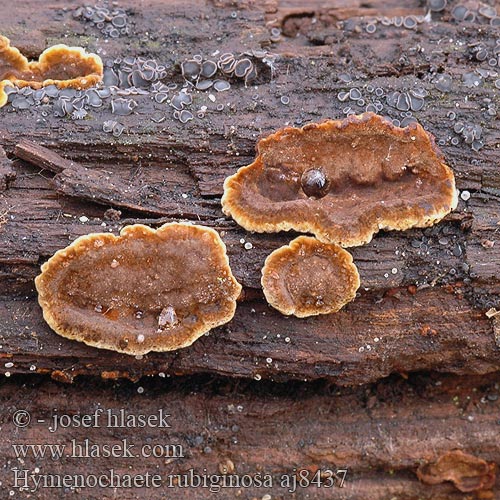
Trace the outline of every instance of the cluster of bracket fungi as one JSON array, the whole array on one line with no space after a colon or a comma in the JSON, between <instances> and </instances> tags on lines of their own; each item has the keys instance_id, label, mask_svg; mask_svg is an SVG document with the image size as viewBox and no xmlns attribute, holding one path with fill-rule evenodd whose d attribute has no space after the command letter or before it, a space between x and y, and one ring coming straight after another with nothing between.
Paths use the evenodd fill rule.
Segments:
<instances>
[{"instance_id":1,"label":"cluster of bracket fungi","mask_svg":"<svg viewBox=\"0 0 500 500\"><path fill-rule=\"evenodd\" d=\"M298 236L289 246L278 249L269 256L262 271L262 286L268 302L282 313L301 317L336 312L354 297L359 284L359 276L350 254L342 248L367 244L379 230L402 230L433 225L456 207L458 201L453 172L445 165L432 137L416 122L401 129L379 115L368 112L358 116L352 115L345 119L307 125L302 128L285 128L258 142L256 160L225 180L222 209L248 231L271 232L290 230L314 234L316 238Z\"/></svg>"},{"instance_id":2,"label":"cluster of bracket fungi","mask_svg":"<svg viewBox=\"0 0 500 500\"><path fill-rule=\"evenodd\" d=\"M286 128L260 141L256 160L225 180L222 210L249 231L274 232L291 229L316 235L297 237L288 245L269 254L262 270L262 287L269 304L284 314L305 317L336 312L353 299L360 284L359 274L350 254L343 248L365 244L381 229L401 230L432 225L456 207L457 197L453 173L445 164L430 135L417 123L401 129L372 112L338 121L330 121L298 128ZM94 346L136 355L154 351L168 351L188 346L211 329L233 319L241 287L231 272L224 244L215 230L196 225L171 223L154 230L144 225L125 226L118 237L104 232L83 236L50 258L35 281L45 320L59 334Z\"/></svg>"},{"instance_id":3,"label":"cluster of bracket fungi","mask_svg":"<svg viewBox=\"0 0 500 500\"><path fill-rule=\"evenodd\" d=\"M223 212L249 231L270 232L293 230L315 235L297 237L288 245L274 251L267 258L261 274L263 290L269 304L284 314L305 317L336 312L353 299L361 282L351 255L343 248L367 244L380 229L397 230L429 226L439 221L458 205L453 172L445 164L432 136L415 122L402 129L378 115L368 112L361 115L295 128L285 128L261 140L257 147L258 155L251 165L243 167L224 181ZM90 234L79 238L50 258L35 281L45 321L60 335L98 347L136 355L154 351L168 351L188 346L212 328L226 323L233 318L241 287L231 272L225 246L217 232L204 226L170 223L155 230L143 225L126 226L117 237L107 233ZM89 88L103 80L103 67L100 58L79 48L57 45L44 51L38 61L30 62L4 37L0 37L0 107L6 102L5 85L28 86L37 89L50 85L60 88Z\"/></svg>"}]
</instances>

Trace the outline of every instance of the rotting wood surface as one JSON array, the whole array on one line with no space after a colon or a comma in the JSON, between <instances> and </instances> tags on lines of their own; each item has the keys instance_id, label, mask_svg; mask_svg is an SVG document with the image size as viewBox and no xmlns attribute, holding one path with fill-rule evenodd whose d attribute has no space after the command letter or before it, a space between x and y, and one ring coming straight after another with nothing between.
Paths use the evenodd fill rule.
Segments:
<instances>
[{"instance_id":1,"label":"rotting wood surface","mask_svg":"<svg viewBox=\"0 0 500 500\"><path fill-rule=\"evenodd\" d=\"M232 464L238 474L262 472L293 474L293 467L348 467L346 489L286 492L277 487L269 491L247 489L237 494L243 498L344 498L364 500L472 499L475 493L462 493L450 483L428 486L417 481L416 469L456 448L490 463L500 463L498 388L498 371L500 347L495 341L494 318L485 313L500 304L498 224L500 220L499 127L490 107L499 105L495 76L481 76L478 86L466 87L463 74L496 69L476 59L478 42L492 54L500 33L483 22L468 24L451 21L451 5L413 30L377 24L376 32L368 36L365 25L374 16L424 15L423 1L396 2L282 1L277 0L192 2L148 0L119 2L129 11L133 36L111 39L71 15L82 3L54 0L46 5L31 0L11 4L0 19L0 31L27 55L37 57L47 46L62 42L98 52L105 61L128 56L149 56L167 65L167 82L183 83L178 63L194 55L266 49L272 57L257 61L260 77L250 88L234 80L229 92L193 92L193 120L183 125L173 117L173 109L146 96L131 96L140 104L129 117L112 115L109 103L80 120L53 117L52 106L14 112L10 104L0 110L0 143L13 163L0 156L0 308L2 372L47 374L67 383L80 373L109 379L210 372L235 377L253 377L262 381L179 382L143 381L144 395L126 382L97 384L94 379L77 380L72 387L42 378L14 379L0 387L3 437L0 444L6 474L21 463L13 458L12 442L62 442L89 437L102 444L137 437L138 442L182 443L188 454L186 461L116 460L117 469L175 474L193 468L215 473ZM413 115L435 135L463 193L456 211L433 229L378 234L370 244L352 251L363 281L358 298L338 314L303 320L284 317L265 304L260 288L260 269L268 253L291 240L295 234L261 235L247 233L221 214L220 199L224 178L253 159L256 139L283 126L341 117L346 107L364 111L354 100L339 101L338 94L357 87L369 101L368 85L390 92L422 87L427 93L424 108ZM232 267L245 290L234 320L182 351L135 358L95 349L59 337L44 324L32 282L42 262L79 235L99 231L117 231L125 224L140 222L156 226L164 222L185 219L217 228L227 244ZM29 408L33 418L50 419L55 407L62 414L92 413L98 403L105 408L127 407L131 413L153 413L164 407L172 414L173 432L167 435L135 430L87 432L71 428L51 439L44 423L15 431L10 420L16 408ZM53 180L55 170L14 158L15 146L26 139L45 147L83 168L67 168ZM424 370L483 375L410 375L408 381L398 376L356 389L325 386L326 382L273 384L264 380L323 380L355 386L390 374ZM69 459L54 463L53 473L102 472L110 460ZM481 126L484 147L475 152L453 128L457 122ZM116 119L126 128L119 138L103 131L103 122ZM439 91L435 82L446 73L453 81L449 92ZM110 491L85 490L85 498L116 498ZM191 488L182 498L208 498L206 490ZM385 104L381 113L402 120L401 112ZM143 492L122 490L120 498L144 498ZM499 485L490 492L480 492L481 498L497 498ZM0 486L6 497L13 476L8 476ZM283 29L276 42L270 41L273 26ZM53 491L45 490L35 497L49 500ZM195 115L202 105L209 108L203 119ZM217 498L236 498L233 491L220 493ZM48 465L25 460L29 469ZM241 240L253 244L248 251Z\"/></svg>"},{"instance_id":2,"label":"rotting wood surface","mask_svg":"<svg viewBox=\"0 0 500 500\"><path fill-rule=\"evenodd\" d=\"M364 29L369 18L351 18L332 1L331 8L316 12L316 23L309 22L314 2L299 16L296 4L244 3L237 8L228 3L147 2L129 9L135 36L103 40L98 31L72 16L76 3L54 3L41 11L29 2L17 5L0 21L0 31L25 53L35 56L56 40L98 51L105 61L139 55L157 59L167 67L165 82L183 83L178 63L198 53L208 58L215 51L247 52L264 48L269 54L267 62L254 60L260 72L257 81L247 88L242 81L233 81L229 92L193 91L193 120L185 124L173 118L173 109L167 103L159 104L148 95L132 96L139 104L130 116L113 116L108 102L82 120L55 117L50 106L15 112L11 104L1 110L0 138L13 163L18 178L0 193L2 222L0 235L2 354L15 364L9 372L54 372L71 379L78 374L116 374L137 378L144 374L212 372L237 376L310 379L326 377L345 385L372 381L393 372L431 369L461 373L486 373L497 369L499 348L494 339L493 322L483 313L499 304L499 158L497 121L486 110L499 104L493 76L482 77L480 86L465 87L463 73L487 67L474 58L475 42L481 42L492 55L499 30L482 24L480 33L450 20L449 10L412 30L377 24L377 32L369 36ZM338 314L304 320L285 317L266 306L260 288L260 270L268 253L291 240L294 234L264 235L247 233L221 214L220 199L224 177L252 160L257 138L282 126L342 116L347 105L360 112L365 109L352 101L339 102L338 93L357 87L367 99L374 99L367 86L387 92L422 88L428 93L423 110L413 115L444 144L441 150L456 173L458 188L471 194L447 219L432 229L378 234L369 245L352 250L363 281L358 298ZM235 319L189 348L172 354L149 355L140 360L94 349L58 337L44 324L32 284L42 262L76 237L90 232L115 231L127 223L142 222L155 226L166 221L187 219L217 228L226 242L233 271L246 290ZM62 170L55 178L43 161L36 166L14 158L15 145L27 139L46 147L81 167ZM483 148L476 152L452 129L457 122L482 125ZM117 119L126 129L118 138L102 131L104 121ZM435 80L444 72L454 81L449 93L437 90ZM394 6L394 15L424 13L418 2L410 3L405 12ZM381 113L402 120L401 112L385 104ZM279 41L271 43L269 30L283 25ZM109 208L122 210L121 218L108 221ZM197 118L196 111L205 105L208 109L204 118ZM297 33L289 33L292 18ZM289 97L289 105L282 104L281 96ZM252 249L245 249L242 241L251 243ZM360 7L359 14L373 15ZM31 12L40 12L43 22Z\"/></svg>"},{"instance_id":3,"label":"rotting wood surface","mask_svg":"<svg viewBox=\"0 0 500 500\"><path fill-rule=\"evenodd\" d=\"M118 489L121 498L156 500L170 498L209 499L261 499L268 495L274 500L306 499L377 500L449 500L496 499L500 491L499 484L491 492L462 493L448 481L430 486L418 481L416 473L421 464L434 462L455 447L490 464L500 461L500 443L498 439L500 403L498 373L477 377L411 375L407 382L396 376L362 388L339 388L322 383L290 383L285 386L266 382L214 380L204 377L193 380L178 378L160 383L158 378L141 383L141 394L133 384L122 381L112 385L82 379L71 385L41 380L35 377L0 387L0 403L4 409L0 418L3 433L11 438L0 440L0 452L6 464L0 489L6 499L13 480L12 468L32 471L36 467L44 474L83 474L87 476L107 474L112 466L116 474L160 474L163 482L161 488ZM212 494L207 487L175 488L175 474L188 474L191 469L198 475L218 475L220 484L225 466L227 473L239 476L272 475L272 487L226 488ZM324 471L324 486L328 484L328 470L346 469L344 487L317 488L317 483L289 492L281 483L283 475L294 477L298 470L311 479L318 470ZM163 457L84 458L95 445L121 445L126 439L132 453L141 455L143 444L163 446ZM107 411L117 416L122 408L126 415L158 415L162 409L171 428L108 427ZM26 458L22 461L16 459L11 445L45 443L65 445L68 456L61 460ZM54 427L54 415L93 415L100 408L99 420L87 421L100 427ZM112 489L78 488L78 495L88 500L117 498ZM13 410L28 409L32 419L31 425L16 430L12 422ZM54 499L51 489L41 488L36 492L15 498ZM181 445L184 458L172 459L180 454L166 445ZM110 425L120 425L123 420L114 420ZM64 425L65 418L55 419Z\"/></svg>"}]
</instances>

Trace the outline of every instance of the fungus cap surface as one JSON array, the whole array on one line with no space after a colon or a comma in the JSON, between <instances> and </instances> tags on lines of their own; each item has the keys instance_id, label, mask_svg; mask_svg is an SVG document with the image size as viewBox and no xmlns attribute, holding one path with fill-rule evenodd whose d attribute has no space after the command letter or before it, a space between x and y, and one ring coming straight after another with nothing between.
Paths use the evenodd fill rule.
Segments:
<instances>
[{"instance_id":1,"label":"fungus cap surface","mask_svg":"<svg viewBox=\"0 0 500 500\"><path fill-rule=\"evenodd\" d=\"M227 322L233 317L241 287L232 274L226 253L226 248L216 231L200 226L172 223L155 230L143 225L133 225L123 228L118 236L107 233L95 233L80 237L67 247L55 253L42 267L42 272L35 280L45 321L60 335L84 342L89 345L135 355L156 351L168 351L188 346L209 330Z\"/></svg>"},{"instance_id":2,"label":"fungus cap surface","mask_svg":"<svg viewBox=\"0 0 500 500\"><path fill-rule=\"evenodd\" d=\"M243 167L225 180L222 202L223 211L247 230L259 232L276 232L284 230L293 230L313 233L320 241L337 243L344 247L364 245L381 229L403 230L413 227L427 227L440 220L457 206L457 198L453 171L444 164L432 137L419 124L413 123L404 128L395 127L390 121L371 112L341 120L331 120L298 128L285 128L259 141L257 148L258 155L251 165Z\"/></svg>"},{"instance_id":3,"label":"fungus cap surface","mask_svg":"<svg viewBox=\"0 0 500 500\"><path fill-rule=\"evenodd\" d=\"M262 284L264 293L269 304L284 314L305 317L336 312L353 299L360 284L359 274L352 258L351 254L336 244L319 242L315 237L299 236L288 245L280 248L271 253L266 259L262 272Z\"/></svg>"},{"instance_id":4,"label":"fungus cap surface","mask_svg":"<svg viewBox=\"0 0 500 500\"><path fill-rule=\"evenodd\" d=\"M2 80L4 81L0 81L0 107L4 106L7 102L8 98L7 92L5 92L5 87L8 86L12 86L12 82L8 80Z\"/></svg>"},{"instance_id":5,"label":"fungus cap surface","mask_svg":"<svg viewBox=\"0 0 500 500\"><path fill-rule=\"evenodd\" d=\"M69 87L79 89L88 88L97 84L102 80L103 72L103 65L101 59L98 55L88 53L81 47L69 47L63 44L53 46L45 50L36 61L29 62L25 56L16 48L11 46L8 38L0 35L0 81L7 80L20 87L28 86L38 88L53 84L60 88L65 88ZM0 103L6 99L4 88L0 86Z\"/></svg>"}]
</instances>

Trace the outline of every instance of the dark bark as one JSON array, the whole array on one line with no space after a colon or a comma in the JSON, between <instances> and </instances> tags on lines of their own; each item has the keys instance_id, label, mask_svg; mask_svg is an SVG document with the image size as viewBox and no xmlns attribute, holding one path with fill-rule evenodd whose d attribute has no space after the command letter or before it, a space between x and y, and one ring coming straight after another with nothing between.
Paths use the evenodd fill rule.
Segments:
<instances>
[{"instance_id":1,"label":"dark bark","mask_svg":"<svg viewBox=\"0 0 500 500\"><path fill-rule=\"evenodd\" d=\"M494 76L483 71L478 86L467 87L465 73L496 69L477 59L478 42L493 56L500 33L481 18L470 24L453 21L450 6L413 30L377 24L376 32L368 36L365 25L374 16L424 15L423 1L326 2L217 0L204 2L159 1L119 2L129 13L133 36L106 39L99 31L71 15L80 3L55 1L45 5L29 0L11 4L0 19L0 31L27 55L37 57L47 46L62 42L98 51L105 61L128 56L155 58L167 67L166 83L184 84L178 63L192 55L267 50L266 60L250 55L260 74L248 88L242 80L233 80L228 92L193 92L193 120L181 125L168 104L159 104L148 95L132 96L139 105L129 117L112 115L109 100L82 120L55 117L51 106L15 111L10 104L0 110L0 144L9 156L0 160L0 372L48 374L60 381L71 382L76 375L97 375L107 379L213 373L241 379L209 382L206 376L170 384L143 383L147 392L139 396L127 381L105 384L88 377L70 386L35 377L12 381L1 386L4 472L22 464L13 458L12 435L21 442L62 442L89 437L101 444L131 436L140 441L181 442L189 453L187 460L167 464L162 460L64 460L53 465L61 473L94 472L114 466L121 471L160 470L162 474L207 468L212 474L229 459L238 473L292 473L294 467L346 467L350 470L345 490L300 491L292 497L282 490L242 490L241 498L338 498L382 500L495 498L500 492L461 493L450 482L428 486L417 481L416 469L457 448L490 464L500 464L498 397L500 277L500 159L498 119L492 110L500 105ZM257 139L281 127L343 116L348 106L361 113L365 106L338 99L338 94L358 87L368 102L375 100L369 88L406 92L421 86L427 93L424 109L413 114L436 138L464 194L456 211L432 229L379 233L369 245L351 250L363 280L358 298L338 314L302 320L282 316L267 306L260 288L260 270L267 255L296 236L290 233L264 235L247 233L221 214L220 198L225 177L253 160ZM135 358L95 349L57 336L43 321L33 282L43 261L84 233L119 230L124 224L145 223L154 226L173 220L189 220L217 228L227 245L231 266L245 289L234 320L181 351ZM54 437L37 423L15 434L10 419L15 409L28 408L35 417L49 418L54 407L61 413L92 413L97 403L110 408L126 407L132 412L153 413L163 406L173 414L174 430L166 437L149 430L129 431L70 429ZM459 122L481 126L484 146L476 152L453 127ZM119 138L102 131L104 121L117 120L126 128ZM336 388L329 383L351 386L371 382L395 372L402 374L361 388ZM453 80L448 93L438 89L435 82L445 73ZM114 498L112 491L86 491L85 498ZM402 120L401 112L382 101L384 115ZM207 490L181 491L185 498L207 498ZM144 492L122 490L119 498L144 498ZM271 27L282 28L280 39L271 40ZM148 490L148 498L164 498L168 493ZM208 106L204 119L195 115L202 106ZM6 492L12 483L9 475L1 486ZM46 489L36 498L55 498ZM455 375L410 374L424 371ZM28 461L28 468L48 466ZM264 380L287 381L286 387ZM232 491L217 498L236 498ZM261 385L244 378L262 378ZM241 240L253 243L246 251Z\"/></svg>"},{"instance_id":2,"label":"dark bark","mask_svg":"<svg viewBox=\"0 0 500 500\"><path fill-rule=\"evenodd\" d=\"M273 475L273 488L233 488L211 495L207 488L118 489L121 498L182 498L204 499L265 498L266 493L274 499L316 499L385 500L392 497L401 500L463 500L477 498L496 498L500 492L498 484L488 493L462 493L448 481L431 486L417 481L417 469L456 449L488 464L500 462L498 374L479 377L442 377L412 376L406 381L397 377L357 389L341 389L325 384L290 383L285 386L263 382L232 382L205 378L143 381L139 386L123 382L106 384L88 379L71 385L51 383L32 377L24 382L15 381L0 388L0 401L4 409L0 418L3 434L12 438L0 440L0 451L4 461L1 490L4 498L14 482L12 468L35 470L37 466L42 474L104 474L112 467L117 474L161 474L162 478L193 470L198 474L220 474L224 466L238 476L261 473ZM12 444L65 444L70 455L72 439L81 444L88 438L91 444L119 445L124 438L139 453L141 445L182 445L184 458L175 460L164 458L66 458L59 460L26 458L23 462L16 459ZM279 486L282 474L294 475L297 470L308 470L311 475L319 469L324 471L348 468L344 488L298 488L294 494ZM107 426L106 410L116 415L121 408L129 415L157 415L162 408L172 428L115 428ZM54 432L48 432L55 415L92 415L100 407L104 414L96 422L100 427L60 427ZM83 488L78 494L89 500L116 498L111 489ZM14 412L21 409L29 410L33 421L28 427L16 430L12 422ZM36 493L37 500L54 499L54 490L42 488ZM16 492L16 498L30 498L27 494ZM481 482L484 473L473 479ZM457 471L459 481L464 477Z\"/></svg>"},{"instance_id":3,"label":"dark bark","mask_svg":"<svg viewBox=\"0 0 500 500\"><path fill-rule=\"evenodd\" d=\"M0 146L0 191L5 191L8 187L10 183L14 180L16 176L16 172L13 170L12 163L7 157L4 149ZM5 214L2 215L5 216Z\"/></svg>"},{"instance_id":4,"label":"dark bark","mask_svg":"<svg viewBox=\"0 0 500 500\"><path fill-rule=\"evenodd\" d=\"M474 57L474 36L491 51L497 31L483 24L480 33L461 30L461 24L446 22L450 14L434 14L435 21L420 23L415 31L382 26L367 40L364 20L337 9L337 3L316 13L317 23L306 22L310 11L320 7L311 3L305 14L294 20L298 32L273 44L266 21L277 19L278 26L301 6L296 4L249 4L236 11L228 4L196 4L152 2L138 11L131 7L135 37L127 38L131 45L125 51L122 39L108 39L104 59L141 54L156 58L168 67L167 81L183 82L178 63L198 51L207 56L214 50L243 52L263 47L275 56L264 62L254 59L260 71L256 85L248 88L240 81L233 81L231 91L215 95L225 110L218 112L206 92L195 92L192 111L207 104L207 115L183 125L173 118L173 109L146 96L133 96L140 103L133 115L116 117L107 106L90 111L89 120L60 119L37 108L14 112L10 105L2 109L1 141L10 154L27 139L63 156L62 165L55 166L53 157L38 158L38 168L16 159L17 180L0 195L2 219L0 250L3 340L7 355L15 357L15 369L24 372L33 363L41 370L86 373L114 370L135 377L169 368L179 372L213 371L239 376L261 374L266 377L331 378L347 384L366 382L395 371L429 369L481 374L498 368L498 348L494 340L493 320L484 313L499 304L498 274L500 255L497 239L499 215L498 128L481 103L495 104L497 96L490 75L477 87L465 88L461 74L483 67ZM387 92L422 87L428 92L423 110L414 114L429 131L446 143L441 147L457 178L458 187L471 193L445 221L430 229L378 234L369 245L352 250L363 280L359 298L337 315L302 320L283 317L265 306L260 289L260 270L267 254L292 238L292 234L267 235L249 234L224 217L219 207L223 180L239 166L251 161L257 137L287 124L340 116L347 104L361 111L354 102L339 102L336 94L356 85L369 99L368 84ZM125 223L142 222L154 225L184 218L218 228L228 246L232 268L245 288L245 298L234 321L191 348L172 355L152 355L140 361L88 348L56 337L42 322L32 283L41 262L81 234L98 231L116 231ZM26 53L40 52L63 27L75 35L64 41L102 50L94 29L72 17L70 10L49 9L35 31L33 23L13 33L14 17L6 18L0 28ZM456 120L482 125L485 146L477 153L460 137L458 146L450 142ZM119 119L127 130L118 139L101 131L104 120ZM439 91L434 83L444 69L454 80L449 93ZM193 8L206 33L225 33L224 41L201 37L193 17ZM110 221L104 216L107 208L120 208L123 218ZM28 5L22 4L9 15L24 18ZM384 104L384 113L401 119L400 112ZM18 156L33 161L28 148L19 148ZM39 356L29 338L44 346L44 356ZM385 6L394 15L402 14L398 6ZM353 77L353 84L341 81L343 72ZM291 96L288 107L280 102L280 95ZM252 250L244 250L241 239L252 242ZM458 116L454 123L448 116L452 109ZM179 43L172 44L173 33L179 33ZM368 14L360 4L358 14ZM414 13L420 6L407 6Z\"/></svg>"}]
</instances>

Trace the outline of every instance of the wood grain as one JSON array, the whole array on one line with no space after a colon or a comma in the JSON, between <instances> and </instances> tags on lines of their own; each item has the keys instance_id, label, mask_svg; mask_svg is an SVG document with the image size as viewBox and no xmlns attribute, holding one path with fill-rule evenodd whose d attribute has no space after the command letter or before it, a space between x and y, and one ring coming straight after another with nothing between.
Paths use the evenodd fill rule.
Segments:
<instances>
[{"instance_id":1,"label":"wood grain","mask_svg":"<svg viewBox=\"0 0 500 500\"><path fill-rule=\"evenodd\" d=\"M131 20L132 37L109 38L72 15L81 2L57 0L42 4L28 0L12 3L0 18L0 32L29 57L35 58L48 46L62 42L98 52L105 62L128 56L154 58L167 67L166 83L184 84L179 63L195 54L267 52L267 61L255 58L260 76L250 87L234 79L228 92L193 92L193 120L181 125L167 103L159 104L148 95L132 96L139 104L131 116L112 115L109 100L82 120L54 117L50 107L15 111L9 104L0 113L0 177L0 372L8 376L0 386L0 438L2 499L12 490L12 467L39 468L44 472L97 474L113 465L118 472L177 474L191 469L219 473L223 465L233 464L237 473L294 474L294 468L349 468L345 489L286 492L281 488L222 491L216 498L328 499L381 500L449 500L494 499L500 495L498 484L489 491L462 494L450 482L429 486L417 481L416 469L457 448L491 464L500 464L498 317L485 315L492 308L500 309L500 133L497 116L488 109L500 105L493 69L475 56L479 42L493 55L499 30L480 20L471 24L455 22L450 15L452 4L412 30L377 23L375 33L368 35L365 25L379 16L425 15L424 2L326 0L303 3L295 0L119 1ZM370 103L376 90L407 92L418 87L426 92L425 107L413 115L437 139L462 193L457 210L432 229L379 233L370 244L352 250L363 281L357 299L337 314L303 320L283 316L266 305L260 286L260 271L267 254L292 240L297 234L249 234L223 215L220 207L223 179L254 159L256 140L282 127L344 116L349 106L357 113L365 108L337 95L357 87ZM42 263L81 234L118 230L126 224L143 223L156 227L167 221L188 220L218 229L226 244L234 273L245 288L234 320L181 351L136 358L91 348L58 336L43 322L33 283ZM88 437L101 445L127 438L142 443L181 443L187 453L184 460L66 459L54 462L16 459L12 443L67 442ZM90 413L98 407L127 410L132 413L154 413L163 407L172 414L173 430L165 434L149 429L65 429L55 435L37 421L24 429L13 429L12 414L26 408L36 418L49 420L55 412L72 415ZM86 489L77 493L89 499L165 498L172 491ZM484 146L476 152L453 129L458 121L481 126ZM105 120L118 120L126 129L118 138L102 130ZM15 490L15 498L53 499L53 491L45 489L37 494ZM206 499L209 491L193 488L180 492L184 499ZM463 74L483 71L478 86L466 87ZM445 73L453 81L448 93L440 91L435 83ZM402 120L402 114L382 100L381 114ZM33 153L41 146L52 151L43 161ZM208 106L204 119L195 115L202 106ZM271 36L273 26L282 30L280 37Z\"/></svg>"}]
</instances>

